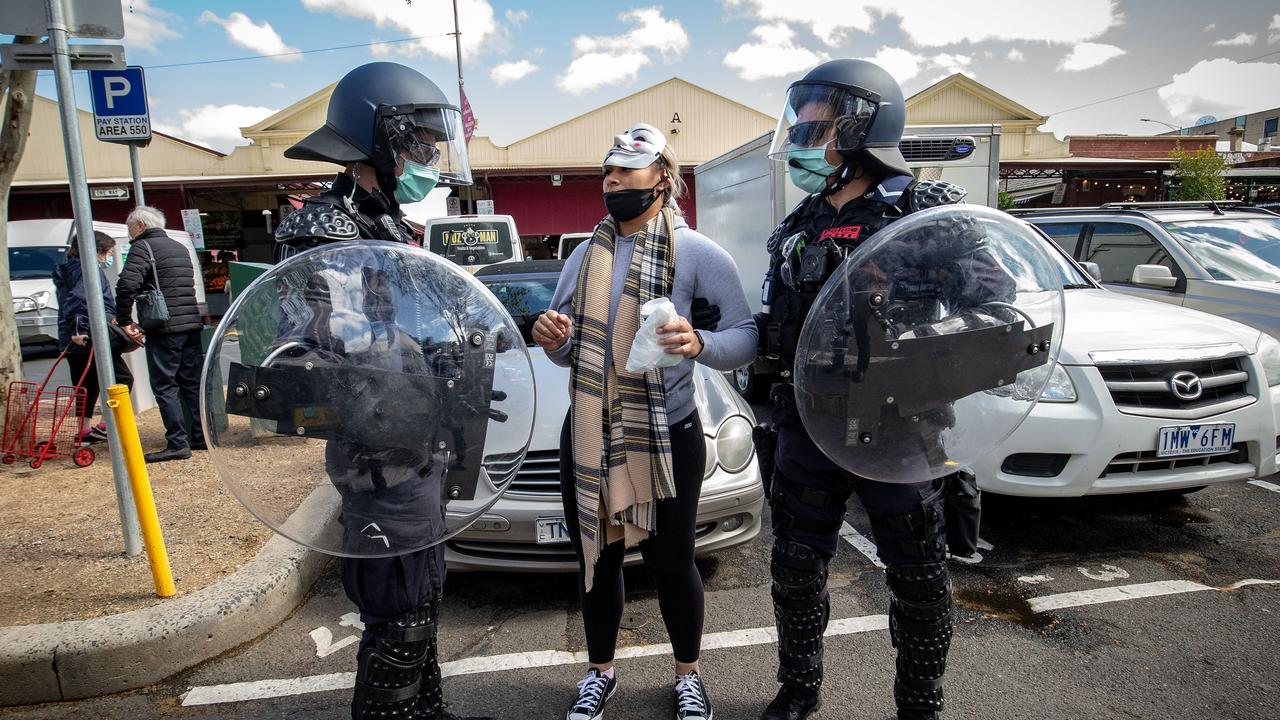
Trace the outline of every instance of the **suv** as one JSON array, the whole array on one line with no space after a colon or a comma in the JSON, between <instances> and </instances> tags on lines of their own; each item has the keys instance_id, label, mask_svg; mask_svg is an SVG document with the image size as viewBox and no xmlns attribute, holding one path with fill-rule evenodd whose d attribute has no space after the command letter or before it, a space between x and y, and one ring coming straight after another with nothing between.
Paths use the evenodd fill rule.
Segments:
<instances>
[{"instance_id":1,"label":"suv","mask_svg":"<svg viewBox=\"0 0 1280 720\"><path fill-rule=\"evenodd\" d=\"M1110 290L1186 307L1242 322L1280 339L1280 215L1265 209L1248 207L1237 201L1202 202L1113 203L1094 208L1072 208L1017 211L1013 214L1036 225L1083 265Z\"/></svg>"}]
</instances>

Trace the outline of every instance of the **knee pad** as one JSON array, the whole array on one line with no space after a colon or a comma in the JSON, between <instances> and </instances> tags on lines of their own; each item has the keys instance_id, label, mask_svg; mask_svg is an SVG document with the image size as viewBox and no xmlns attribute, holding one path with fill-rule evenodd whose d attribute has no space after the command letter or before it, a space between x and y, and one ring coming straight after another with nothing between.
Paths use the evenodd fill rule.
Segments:
<instances>
[{"instance_id":1,"label":"knee pad","mask_svg":"<svg viewBox=\"0 0 1280 720\"><path fill-rule=\"evenodd\" d=\"M773 544L771 562L771 573L775 598L785 601L796 602L804 602L819 596L825 591L829 560L813 548L788 538L777 538Z\"/></svg>"}]
</instances>

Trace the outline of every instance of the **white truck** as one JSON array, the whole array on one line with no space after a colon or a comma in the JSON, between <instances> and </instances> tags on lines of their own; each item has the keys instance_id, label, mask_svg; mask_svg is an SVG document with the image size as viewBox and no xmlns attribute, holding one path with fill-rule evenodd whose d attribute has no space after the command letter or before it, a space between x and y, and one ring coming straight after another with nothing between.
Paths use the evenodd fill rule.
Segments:
<instances>
[{"instance_id":1,"label":"white truck","mask_svg":"<svg viewBox=\"0 0 1280 720\"><path fill-rule=\"evenodd\" d=\"M764 245L770 233L805 195L787 180L784 163L772 161L767 156L773 133L769 132L698 166L695 170L698 230L728 250L735 259L753 312L761 311L761 290L768 260ZM968 189L967 203L996 206L1001 134L1000 125L907 126L900 146L903 154L918 179L944 180ZM777 357L759 356L752 365L735 372L733 378L736 389L750 400L762 398L777 371Z\"/></svg>"}]
</instances>

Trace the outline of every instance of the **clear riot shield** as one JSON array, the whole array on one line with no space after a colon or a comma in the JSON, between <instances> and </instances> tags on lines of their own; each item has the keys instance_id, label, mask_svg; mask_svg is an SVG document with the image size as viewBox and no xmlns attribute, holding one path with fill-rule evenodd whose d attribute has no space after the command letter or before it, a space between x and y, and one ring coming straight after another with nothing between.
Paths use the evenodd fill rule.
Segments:
<instances>
[{"instance_id":1,"label":"clear riot shield","mask_svg":"<svg viewBox=\"0 0 1280 720\"><path fill-rule=\"evenodd\" d=\"M820 449L835 463L859 476L885 482L916 482L940 477L971 464L1009 436L1032 410L1054 369L1063 331L1063 260L1053 257L1047 241L1026 222L983 206L951 205L911 214L873 236L846 259L821 290L802 328L795 365L796 404L804 425Z\"/></svg>"},{"instance_id":2,"label":"clear riot shield","mask_svg":"<svg viewBox=\"0 0 1280 720\"><path fill-rule=\"evenodd\" d=\"M412 552L437 544L466 528L498 500L521 465L532 434L535 403L532 365L520 332L501 304L479 281L454 264L420 248L392 243L359 241L323 246L298 255L272 268L238 297L217 329L206 358L201 389L203 421L213 463L236 499L274 531L321 552L348 557L384 557Z\"/></svg>"}]
</instances>

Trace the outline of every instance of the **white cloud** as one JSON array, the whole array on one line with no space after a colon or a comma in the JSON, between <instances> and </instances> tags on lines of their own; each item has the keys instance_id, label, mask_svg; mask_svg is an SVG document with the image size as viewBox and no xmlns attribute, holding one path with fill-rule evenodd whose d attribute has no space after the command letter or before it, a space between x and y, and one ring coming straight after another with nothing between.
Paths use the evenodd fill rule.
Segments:
<instances>
[{"instance_id":1,"label":"white cloud","mask_svg":"<svg viewBox=\"0 0 1280 720\"><path fill-rule=\"evenodd\" d=\"M1215 46L1251 46L1257 41L1257 35L1241 32L1231 38L1219 39L1212 44Z\"/></svg>"},{"instance_id":2,"label":"white cloud","mask_svg":"<svg viewBox=\"0 0 1280 720\"><path fill-rule=\"evenodd\" d=\"M1099 66L1114 58L1126 54L1125 50L1112 45L1096 43L1079 43L1073 48L1071 53L1064 57L1058 69L1069 71L1080 71Z\"/></svg>"},{"instance_id":3,"label":"white cloud","mask_svg":"<svg viewBox=\"0 0 1280 720\"><path fill-rule=\"evenodd\" d=\"M862 59L872 62L884 69L900 83L904 83L917 76L928 59L905 49L893 47L883 47L874 56Z\"/></svg>"},{"instance_id":4,"label":"white cloud","mask_svg":"<svg viewBox=\"0 0 1280 720\"><path fill-rule=\"evenodd\" d=\"M214 23L223 27L229 39L235 44L264 55L279 55L272 60L283 62L295 62L302 59L301 55L285 53L296 53L299 49L286 44L269 22L265 20L256 25L248 16L241 12L233 12L226 18L221 18L209 10L205 10L198 19L203 23Z\"/></svg>"},{"instance_id":5,"label":"white cloud","mask_svg":"<svg viewBox=\"0 0 1280 720\"><path fill-rule=\"evenodd\" d=\"M741 78L749 81L790 75L810 68L827 59L828 55L794 44L795 32L783 22L755 27L751 34L756 38L756 42L744 43L724 57L723 64L737 71Z\"/></svg>"},{"instance_id":6,"label":"white cloud","mask_svg":"<svg viewBox=\"0 0 1280 720\"><path fill-rule=\"evenodd\" d=\"M499 86L512 82L517 81L538 70L540 68L529 60L525 59L515 62L507 62L499 64L493 67L490 73L491 79Z\"/></svg>"},{"instance_id":7,"label":"white cloud","mask_svg":"<svg viewBox=\"0 0 1280 720\"><path fill-rule=\"evenodd\" d=\"M974 78L974 75L970 69L973 57L964 55L941 53L929 58L932 64L939 67L944 70L946 76L958 73L964 73Z\"/></svg>"},{"instance_id":8,"label":"white cloud","mask_svg":"<svg viewBox=\"0 0 1280 720\"><path fill-rule=\"evenodd\" d=\"M1274 14L1268 28L1271 32L1268 38L1268 43L1273 44L1280 41L1280 14Z\"/></svg>"},{"instance_id":9,"label":"white cloud","mask_svg":"<svg viewBox=\"0 0 1280 720\"><path fill-rule=\"evenodd\" d=\"M240 128L254 124L273 114L279 110L263 107L232 104L218 106L210 104L191 109L180 110L181 121L175 126L160 122L156 125L161 131L226 153L238 145L244 145L248 142L240 135Z\"/></svg>"},{"instance_id":10,"label":"white cloud","mask_svg":"<svg viewBox=\"0 0 1280 720\"><path fill-rule=\"evenodd\" d=\"M1013 62L1022 62L1025 58L1023 52L1016 48L1014 48L1009 50L1006 59Z\"/></svg>"},{"instance_id":11,"label":"white cloud","mask_svg":"<svg viewBox=\"0 0 1280 720\"><path fill-rule=\"evenodd\" d=\"M1199 61L1185 73L1174 75L1171 83L1159 89L1158 93L1171 115L1185 122L1203 115L1214 115L1218 117L1229 117L1280 105L1280 63L1240 63L1223 58Z\"/></svg>"},{"instance_id":12,"label":"white cloud","mask_svg":"<svg viewBox=\"0 0 1280 720\"><path fill-rule=\"evenodd\" d=\"M415 56L424 53L451 60L455 57L455 38L444 34L452 29L453 6L451 0L416 0L411 4L401 0L302 0L303 7L311 11L323 11L372 21L378 28L389 27L395 28L406 37L429 36L412 42L398 43L394 46L373 46L375 57L384 57L393 51L402 55ZM478 53L489 48L499 29L492 6L485 0L458 0L459 23L462 30L461 41L464 58L473 57Z\"/></svg>"},{"instance_id":13,"label":"white cloud","mask_svg":"<svg viewBox=\"0 0 1280 720\"><path fill-rule=\"evenodd\" d=\"M271 82L270 85L272 88L279 89L283 89L287 86L281 82Z\"/></svg>"},{"instance_id":14,"label":"white cloud","mask_svg":"<svg viewBox=\"0 0 1280 720\"><path fill-rule=\"evenodd\" d=\"M1098 37L1123 20L1114 0L1077 0L1068 4L1052 0L995 0L966 4L962 11L941 11L936 0L848 0L844 2L798 2L794 0L723 0L726 7L741 10L766 23L786 22L805 26L827 45L834 47L841 45L848 30L870 32L876 22L896 16L903 31L915 45L934 47L989 40L1019 40L1071 44Z\"/></svg>"},{"instance_id":15,"label":"white cloud","mask_svg":"<svg viewBox=\"0 0 1280 720\"><path fill-rule=\"evenodd\" d=\"M638 76L640 69L654 61L649 52L655 51L665 60L682 55L690 45L688 35L679 21L663 17L661 7L636 8L619 15L619 20L625 23L634 23L635 27L618 36L595 36L579 35L573 39L574 58L556 82L561 91L578 94L607 85L631 82Z\"/></svg>"},{"instance_id":16,"label":"white cloud","mask_svg":"<svg viewBox=\"0 0 1280 720\"><path fill-rule=\"evenodd\" d=\"M529 16L529 12L525 10L521 10L517 11L509 9L504 13L507 21L514 25L519 25L526 21Z\"/></svg>"},{"instance_id":17,"label":"white cloud","mask_svg":"<svg viewBox=\"0 0 1280 720\"><path fill-rule=\"evenodd\" d=\"M125 30L125 43L131 48L156 53L156 44L168 39L175 39L182 36L170 26L179 22L178 15L152 7L149 0L121 0Z\"/></svg>"},{"instance_id":18,"label":"white cloud","mask_svg":"<svg viewBox=\"0 0 1280 720\"><path fill-rule=\"evenodd\" d=\"M1209 32L1213 31L1216 27L1216 23L1210 23L1203 28L1203 32Z\"/></svg>"}]
</instances>

